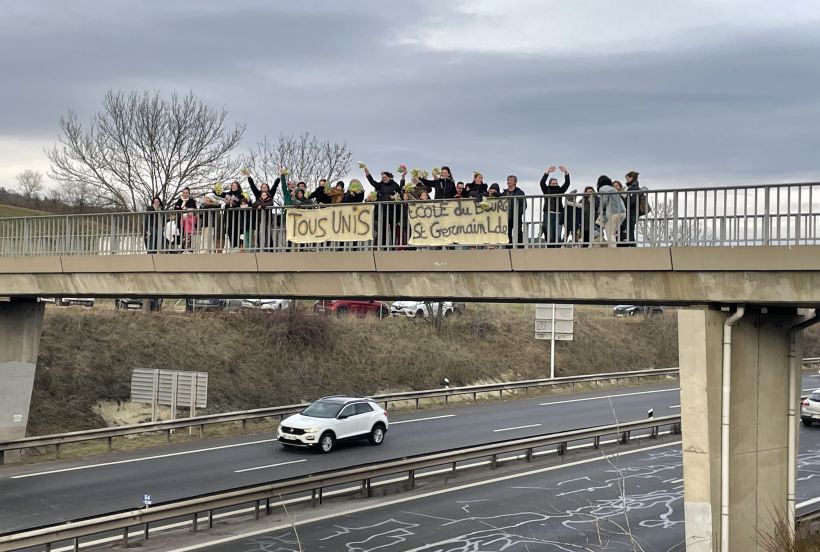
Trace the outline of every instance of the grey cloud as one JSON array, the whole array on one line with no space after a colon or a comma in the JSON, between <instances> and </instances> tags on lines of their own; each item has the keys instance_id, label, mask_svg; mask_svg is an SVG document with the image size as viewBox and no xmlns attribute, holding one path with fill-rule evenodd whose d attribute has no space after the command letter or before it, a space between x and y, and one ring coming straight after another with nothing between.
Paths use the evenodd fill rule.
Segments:
<instances>
[{"instance_id":1,"label":"grey cloud","mask_svg":"<svg viewBox=\"0 0 820 552\"><path fill-rule=\"evenodd\" d=\"M816 171L820 101L816 93L820 78L820 32L807 26L726 33L719 27L698 32L713 39L683 49L646 52L592 57L575 54L517 55L433 52L397 43L396 36L433 13L446 18L446 7L434 2L240 2L229 7L218 2L110 3L89 0L56 10L29 8L29 15L0 19L0 48L16 54L0 58L0 72L14 76L0 90L0 117L4 122L3 134L55 136L58 116L71 106L86 116L95 110L107 88L179 90L192 89L210 104L226 106L233 119L248 123L247 146L266 135L304 131L346 142L373 167L393 167L399 162L428 167L450 162L457 177L466 178L477 167L497 182L512 171L525 180L528 191L547 163L567 163L580 185L605 172L619 176L632 168L665 185L695 180L719 183L735 179L778 181Z\"/></svg>"}]
</instances>

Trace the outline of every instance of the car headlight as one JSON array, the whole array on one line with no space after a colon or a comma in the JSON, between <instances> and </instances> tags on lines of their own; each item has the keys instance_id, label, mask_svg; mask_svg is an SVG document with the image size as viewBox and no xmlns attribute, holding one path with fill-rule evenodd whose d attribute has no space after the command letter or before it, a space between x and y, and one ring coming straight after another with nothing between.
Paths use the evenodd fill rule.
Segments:
<instances>
[{"instance_id":1,"label":"car headlight","mask_svg":"<svg viewBox=\"0 0 820 552\"><path fill-rule=\"evenodd\" d=\"M320 431L320 428L314 427L310 428L308 428L303 431L306 433L316 433Z\"/></svg>"}]
</instances>

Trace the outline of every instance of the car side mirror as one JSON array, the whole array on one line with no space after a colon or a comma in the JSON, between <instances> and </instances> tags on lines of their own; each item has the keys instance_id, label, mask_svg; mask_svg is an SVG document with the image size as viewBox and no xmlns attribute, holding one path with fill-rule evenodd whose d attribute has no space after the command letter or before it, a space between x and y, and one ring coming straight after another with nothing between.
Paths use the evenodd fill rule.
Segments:
<instances>
[{"instance_id":1,"label":"car side mirror","mask_svg":"<svg viewBox=\"0 0 820 552\"><path fill-rule=\"evenodd\" d=\"M346 419L350 416L347 414L341 414L336 418L342 420L342 419Z\"/></svg>"}]
</instances>

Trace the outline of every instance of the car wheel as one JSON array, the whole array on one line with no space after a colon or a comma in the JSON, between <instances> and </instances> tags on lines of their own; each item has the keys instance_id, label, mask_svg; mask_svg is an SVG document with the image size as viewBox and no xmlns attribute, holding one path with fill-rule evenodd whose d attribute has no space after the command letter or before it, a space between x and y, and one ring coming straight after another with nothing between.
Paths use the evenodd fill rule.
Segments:
<instances>
[{"instance_id":1,"label":"car wheel","mask_svg":"<svg viewBox=\"0 0 820 552\"><path fill-rule=\"evenodd\" d=\"M369 435L368 439L370 444L374 446L378 446L382 444L384 440L385 436L385 429L383 424L377 423L372 429Z\"/></svg>"},{"instance_id":2,"label":"car wheel","mask_svg":"<svg viewBox=\"0 0 820 552\"><path fill-rule=\"evenodd\" d=\"M325 432L320 438L318 443L318 447L320 452L325 454L331 452L335 444L335 440L333 434L330 432Z\"/></svg>"},{"instance_id":3,"label":"car wheel","mask_svg":"<svg viewBox=\"0 0 820 552\"><path fill-rule=\"evenodd\" d=\"M417 310L415 314L415 318L422 318L424 317L424 313L423 310L419 309L421 310Z\"/></svg>"},{"instance_id":4,"label":"car wheel","mask_svg":"<svg viewBox=\"0 0 820 552\"><path fill-rule=\"evenodd\" d=\"M451 316L452 312L453 311L445 311L444 313L444 317L447 318Z\"/></svg>"},{"instance_id":5,"label":"car wheel","mask_svg":"<svg viewBox=\"0 0 820 552\"><path fill-rule=\"evenodd\" d=\"M338 307L336 310L336 315L339 316L343 316L347 314L348 310L346 307Z\"/></svg>"},{"instance_id":6,"label":"car wheel","mask_svg":"<svg viewBox=\"0 0 820 552\"><path fill-rule=\"evenodd\" d=\"M812 419L810 418L801 418L801 420L804 426L811 427L812 425Z\"/></svg>"}]
</instances>

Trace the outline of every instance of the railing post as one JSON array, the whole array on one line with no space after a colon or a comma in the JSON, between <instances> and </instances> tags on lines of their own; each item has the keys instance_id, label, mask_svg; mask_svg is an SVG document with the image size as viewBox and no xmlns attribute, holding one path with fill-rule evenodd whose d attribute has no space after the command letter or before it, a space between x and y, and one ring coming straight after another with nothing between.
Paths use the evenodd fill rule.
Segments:
<instances>
[{"instance_id":1,"label":"railing post","mask_svg":"<svg viewBox=\"0 0 820 552\"><path fill-rule=\"evenodd\" d=\"M494 470L497 468L497 455L495 454L494 453L491 457L491 469Z\"/></svg>"},{"instance_id":2,"label":"railing post","mask_svg":"<svg viewBox=\"0 0 820 552\"><path fill-rule=\"evenodd\" d=\"M532 448L527 448L525 456L526 462L532 462L533 450Z\"/></svg>"},{"instance_id":3,"label":"railing post","mask_svg":"<svg viewBox=\"0 0 820 552\"><path fill-rule=\"evenodd\" d=\"M600 447L600 443L601 439L600 436L595 436L594 439L593 446L595 449L599 449Z\"/></svg>"},{"instance_id":4,"label":"railing post","mask_svg":"<svg viewBox=\"0 0 820 552\"><path fill-rule=\"evenodd\" d=\"M129 542L128 527L125 527L124 529L123 527L122 545L124 548L128 548L129 544Z\"/></svg>"},{"instance_id":5,"label":"railing post","mask_svg":"<svg viewBox=\"0 0 820 552\"><path fill-rule=\"evenodd\" d=\"M771 228L770 227L770 187L766 186L764 190L764 204L763 231L763 245L769 245L770 241Z\"/></svg>"},{"instance_id":6,"label":"railing post","mask_svg":"<svg viewBox=\"0 0 820 552\"><path fill-rule=\"evenodd\" d=\"M193 532L197 532L198 528L198 514L194 513L192 517L192 527L191 531Z\"/></svg>"},{"instance_id":7,"label":"railing post","mask_svg":"<svg viewBox=\"0 0 820 552\"><path fill-rule=\"evenodd\" d=\"M408 475L408 490L410 491L414 490L415 486L415 470L409 470Z\"/></svg>"}]
</instances>

